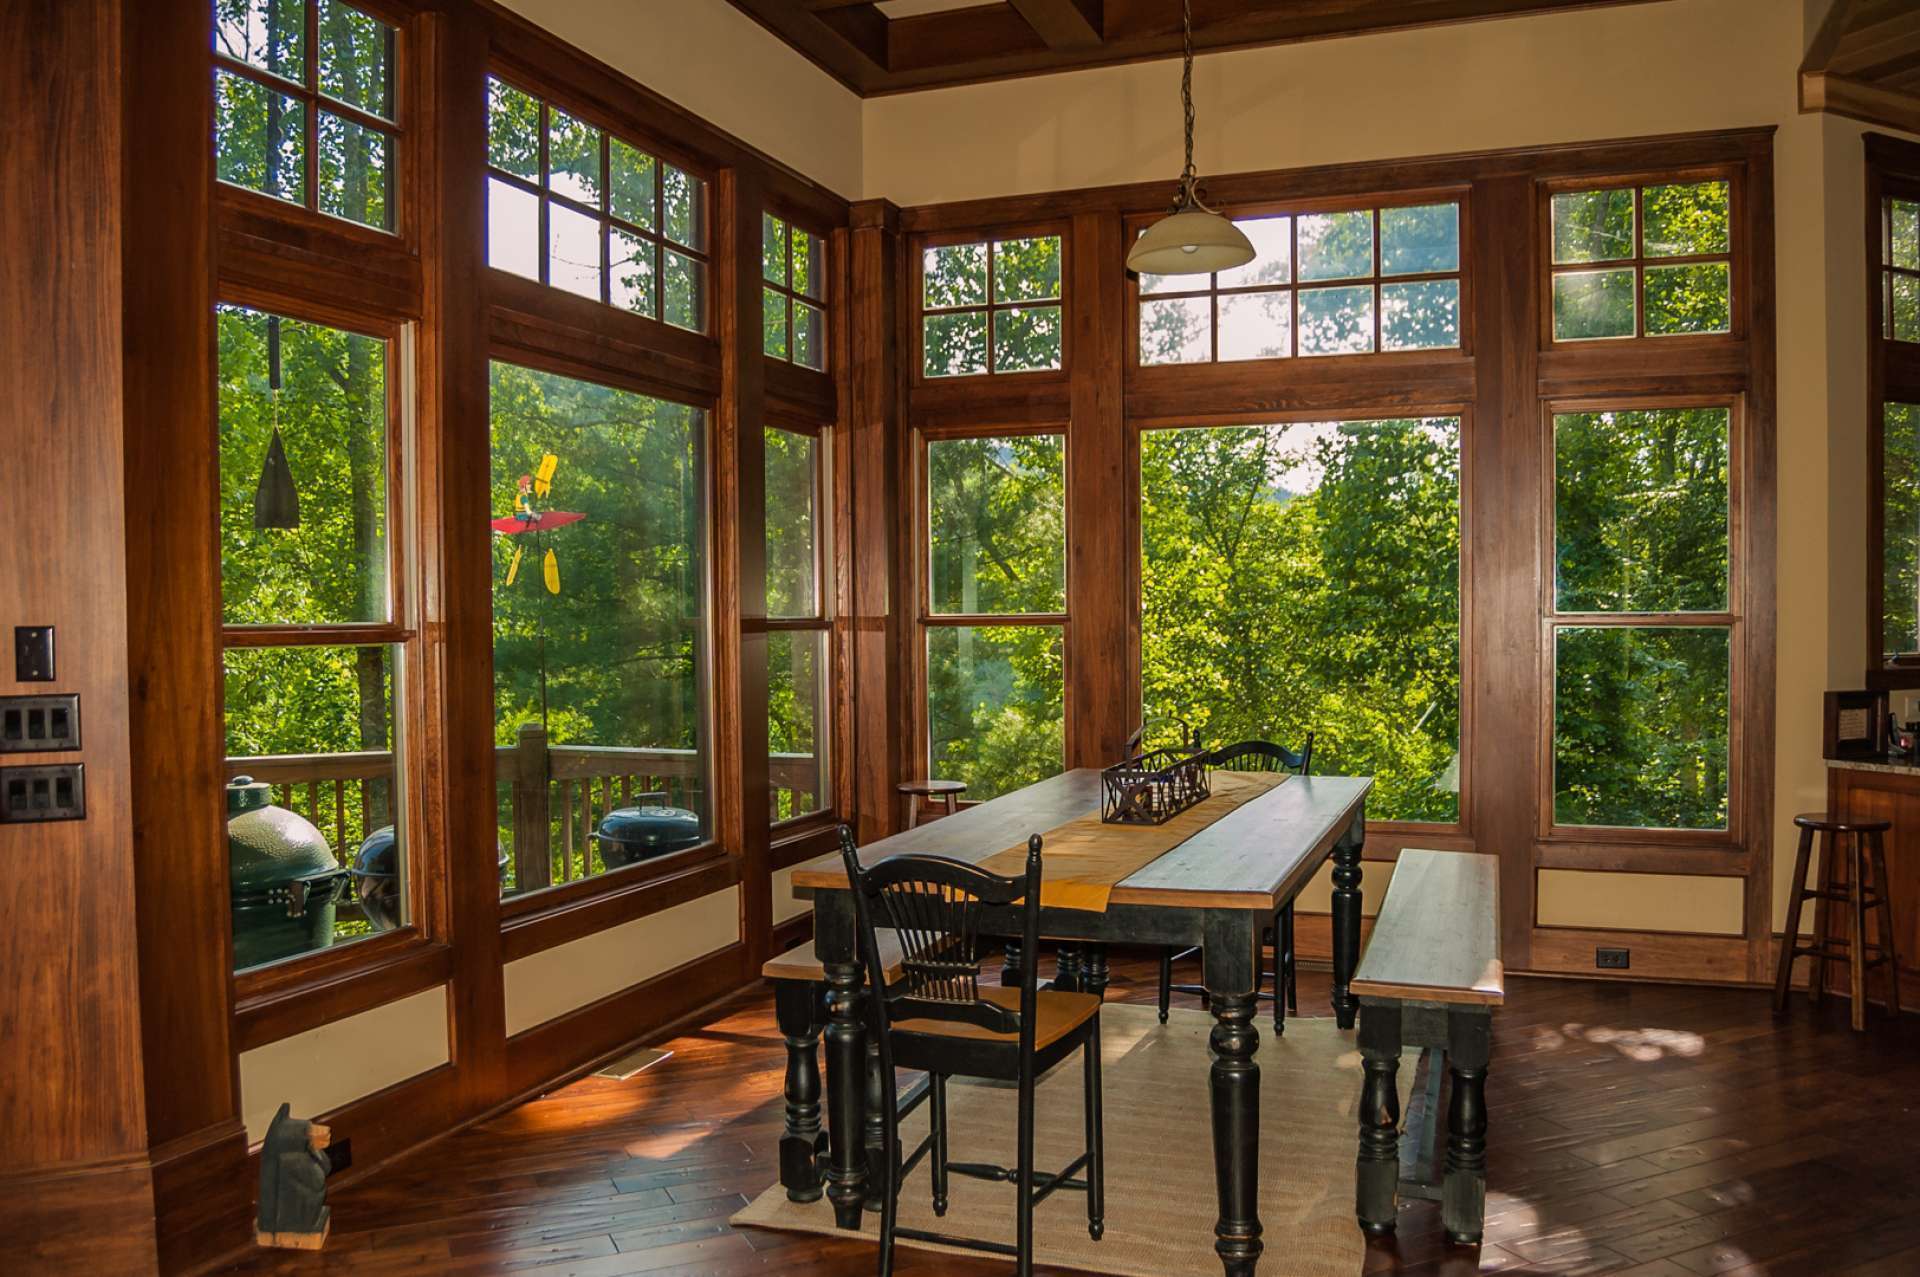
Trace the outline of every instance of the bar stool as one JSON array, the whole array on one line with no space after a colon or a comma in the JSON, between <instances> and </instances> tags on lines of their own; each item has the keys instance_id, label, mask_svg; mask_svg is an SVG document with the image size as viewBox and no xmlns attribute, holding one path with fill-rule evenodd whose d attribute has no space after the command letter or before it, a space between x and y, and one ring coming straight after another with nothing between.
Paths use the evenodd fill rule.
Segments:
<instances>
[{"instance_id":1,"label":"bar stool","mask_svg":"<svg viewBox=\"0 0 1920 1277\"><path fill-rule=\"evenodd\" d=\"M965 782L949 780L931 779L923 781L913 781L900 784L896 787L898 793L909 796L909 829L917 827L921 798L944 799L946 806L946 815L953 815L957 810L957 799L969 788Z\"/></svg>"},{"instance_id":2,"label":"bar stool","mask_svg":"<svg viewBox=\"0 0 1920 1277\"><path fill-rule=\"evenodd\" d=\"M1822 813L1804 813L1793 818L1800 832L1789 911L1775 985L1774 1006L1777 1013L1785 1009L1794 958L1804 954L1812 958L1808 994L1810 1002L1817 1004L1823 998L1827 962L1846 960L1850 964L1851 1026L1856 1032L1865 1029L1865 971L1881 964L1887 968L1887 1011L1898 1016L1899 969L1895 947L1895 931L1884 848L1884 834L1892 825L1887 820L1841 820ZM1816 899L1814 934L1810 943L1801 943L1799 929L1802 901ZM1829 905L1837 902L1848 910L1848 934L1844 939L1835 937ZM1823 843L1817 889L1805 886L1816 834ZM1879 943L1868 944L1865 939L1866 910L1879 909L1876 921ZM1843 847L1846 855L1846 882L1838 881L1836 870Z\"/></svg>"}]
</instances>

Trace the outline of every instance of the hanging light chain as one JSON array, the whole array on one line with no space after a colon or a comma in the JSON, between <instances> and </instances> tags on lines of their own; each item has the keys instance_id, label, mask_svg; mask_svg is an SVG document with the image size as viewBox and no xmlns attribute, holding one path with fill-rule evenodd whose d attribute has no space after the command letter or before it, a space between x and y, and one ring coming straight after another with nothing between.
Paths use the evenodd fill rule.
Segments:
<instances>
[{"instance_id":1,"label":"hanging light chain","mask_svg":"<svg viewBox=\"0 0 1920 1277\"><path fill-rule=\"evenodd\" d=\"M1216 211L1201 198L1199 182L1193 160L1195 125L1195 116L1192 93L1192 77L1194 57L1191 0L1182 0L1183 20L1183 53L1182 96L1184 120L1184 165L1172 209L1176 213L1195 208L1211 213Z\"/></svg>"}]
</instances>

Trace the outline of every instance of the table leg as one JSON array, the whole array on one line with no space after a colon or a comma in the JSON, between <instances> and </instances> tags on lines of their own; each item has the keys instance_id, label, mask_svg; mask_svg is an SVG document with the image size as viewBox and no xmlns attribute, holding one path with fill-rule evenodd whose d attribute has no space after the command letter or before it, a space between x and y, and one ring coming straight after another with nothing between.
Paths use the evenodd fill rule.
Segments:
<instances>
[{"instance_id":1,"label":"table leg","mask_svg":"<svg viewBox=\"0 0 1920 1277\"><path fill-rule=\"evenodd\" d=\"M1401 1004L1368 1000L1361 1009L1359 1040L1364 1072L1359 1115L1359 1147L1356 1170L1356 1213L1362 1230L1379 1237L1394 1232L1397 1218L1397 1189L1399 1178L1399 1104L1396 1077L1402 1051Z\"/></svg>"},{"instance_id":2,"label":"table leg","mask_svg":"<svg viewBox=\"0 0 1920 1277\"><path fill-rule=\"evenodd\" d=\"M1025 958L1022 953L1020 943L1016 941L1008 941L1005 946L1004 956L1000 982L1003 987L1019 987L1023 978Z\"/></svg>"},{"instance_id":3,"label":"table leg","mask_svg":"<svg viewBox=\"0 0 1920 1277\"><path fill-rule=\"evenodd\" d=\"M788 1050L784 1085L785 1125L779 1144L780 1181L792 1202L816 1202L823 1194L819 1162L822 1137L821 1078L818 1054L823 987L808 980L781 980L775 982L776 1019Z\"/></svg>"},{"instance_id":4,"label":"table leg","mask_svg":"<svg viewBox=\"0 0 1920 1277\"><path fill-rule=\"evenodd\" d=\"M1260 1110L1260 1070L1255 1058L1261 1035L1254 1022L1257 1003L1254 992L1260 969L1260 914L1236 911L1207 915L1203 953L1204 980L1215 1022L1211 1035L1210 1097L1219 1212L1215 1227L1215 1247L1227 1277L1252 1277L1263 1250L1258 1205Z\"/></svg>"},{"instance_id":5,"label":"table leg","mask_svg":"<svg viewBox=\"0 0 1920 1277\"><path fill-rule=\"evenodd\" d=\"M1052 983L1054 989L1064 992L1080 992L1084 990L1080 949L1076 946L1062 945L1057 950L1057 963L1056 976Z\"/></svg>"},{"instance_id":6,"label":"table leg","mask_svg":"<svg viewBox=\"0 0 1920 1277\"><path fill-rule=\"evenodd\" d=\"M1081 968L1082 990L1102 999L1109 984L1109 970L1107 952L1104 944L1088 944L1082 949Z\"/></svg>"},{"instance_id":7,"label":"table leg","mask_svg":"<svg viewBox=\"0 0 1920 1277\"><path fill-rule=\"evenodd\" d=\"M1448 1061L1452 1091L1449 1112L1441 1218L1448 1240L1460 1244L1478 1244L1482 1239L1484 1217L1487 1115L1484 1086L1490 1057L1490 1014L1456 1009L1448 1012Z\"/></svg>"},{"instance_id":8,"label":"table leg","mask_svg":"<svg viewBox=\"0 0 1920 1277\"><path fill-rule=\"evenodd\" d=\"M869 1174L864 1139L866 1099L866 1027L861 1005L863 968L854 960L852 901L846 891L820 892L816 900L816 954L822 961L827 981L825 1038L826 1042L830 1156L826 1193L833 1204L837 1225L852 1230L860 1225Z\"/></svg>"},{"instance_id":9,"label":"table leg","mask_svg":"<svg viewBox=\"0 0 1920 1277\"><path fill-rule=\"evenodd\" d=\"M1364 815L1360 815L1332 851L1333 868L1332 919L1333 977L1331 1002L1339 1029L1354 1028L1358 1004L1348 987L1359 960L1361 909L1361 857L1364 841Z\"/></svg>"}]
</instances>

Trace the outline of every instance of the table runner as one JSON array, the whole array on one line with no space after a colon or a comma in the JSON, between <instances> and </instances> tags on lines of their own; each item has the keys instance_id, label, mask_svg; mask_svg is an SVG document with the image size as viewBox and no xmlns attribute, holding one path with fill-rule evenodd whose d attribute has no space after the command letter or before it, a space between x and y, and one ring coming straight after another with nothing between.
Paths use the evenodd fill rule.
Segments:
<instances>
[{"instance_id":1,"label":"table runner","mask_svg":"<svg viewBox=\"0 0 1920 1277\"><path fill-rule=\"evenodd\" d=\"M1290 774L1223 771L1210 772L1211 796L1159 825L1130 825L1103 822L1097 811L1042 832L1044 873L1041 896L1043 906L1105 913L1113 887L1141 868L1176 847L1237 808L1288 780ZM1024 841L980 861L979 867L1003 877L1023 874L1028 850Z\"/></svg>"}]
</instances>

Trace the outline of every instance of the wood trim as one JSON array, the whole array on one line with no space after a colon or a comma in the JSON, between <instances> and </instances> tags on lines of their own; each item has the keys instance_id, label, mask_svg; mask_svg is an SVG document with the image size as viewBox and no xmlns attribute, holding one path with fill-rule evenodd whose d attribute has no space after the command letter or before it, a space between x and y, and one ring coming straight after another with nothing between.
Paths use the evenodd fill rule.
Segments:
<instances>
[{"instance_id":1,"label":"wood trim","mask_svg":"<svg viewBox=\"0 0 1920 1277\"><path fill-rule=\"evenodd\" d=\"M10 1264L30 1273L77 1273L151 1274L159 1272L151 1172L143 1154L51 1167L32 1167L0 1174L0 1245L6 1246Z\"/></svg>"},{"instance_id":2,"label":"wood trim","mask_svg":"<svg viewBox=\"0 0 1920 1277\"><path fill-rule=\"evenodd\" d=\"M396 950L371 961L358 944L341 950L355 959L320 978L304 970L292 973L287 981L238 998L234 1013L233 1049L237 1054L354 1015L447 982L454 968L452 947L395 932L403 942ZM263 975L275 969L270 968L250 975Z\"/></svg>"},{"instance_id":3,"label":"wood trim","mask_svg":"<svg viewBox=\"0 0 1920 1277\"><path fill-rule=\"evenodd\" d=\"M553 907L511 916L501 929L502 962L509 962L687 902L743 882L743 874L736 857L709 849L705 858L672 875L646 879L622 885L602 879L588 881L599 888Z\"/></svg>"},{"instance_id":4,"label":"wood trim","mask_svg":"<svg viewBox=\"0 0 1920 1277\"><path fill-rule=\"evenodd\" d=\"M1738 985L1765 983L1749 975L1749 942L1742 936L1716 936L1655 932L1535 927L1531 939L1531 971L1603 979L1663 980ZM1634 965L1623 975L1611 975L1594 967L1594 950L1599 947L1627 947Z\"/></svg>"},{"instance_id":5,"label":"wood trim","mask_svg":"<svg viewBox=\"0 0 1920 1277\"><path fill-rule=\"evenodd\" d=\"M1759 849L1759 855L1745 849L1722 849L1706 847L1648 846L1643 843L1586 843L1566 841L1536 843L1532 851L1535 868L1688 876L1723 876L1752 878L1756 860L1771 857L1771 844Z\"/></svg>"}]
</instances>

